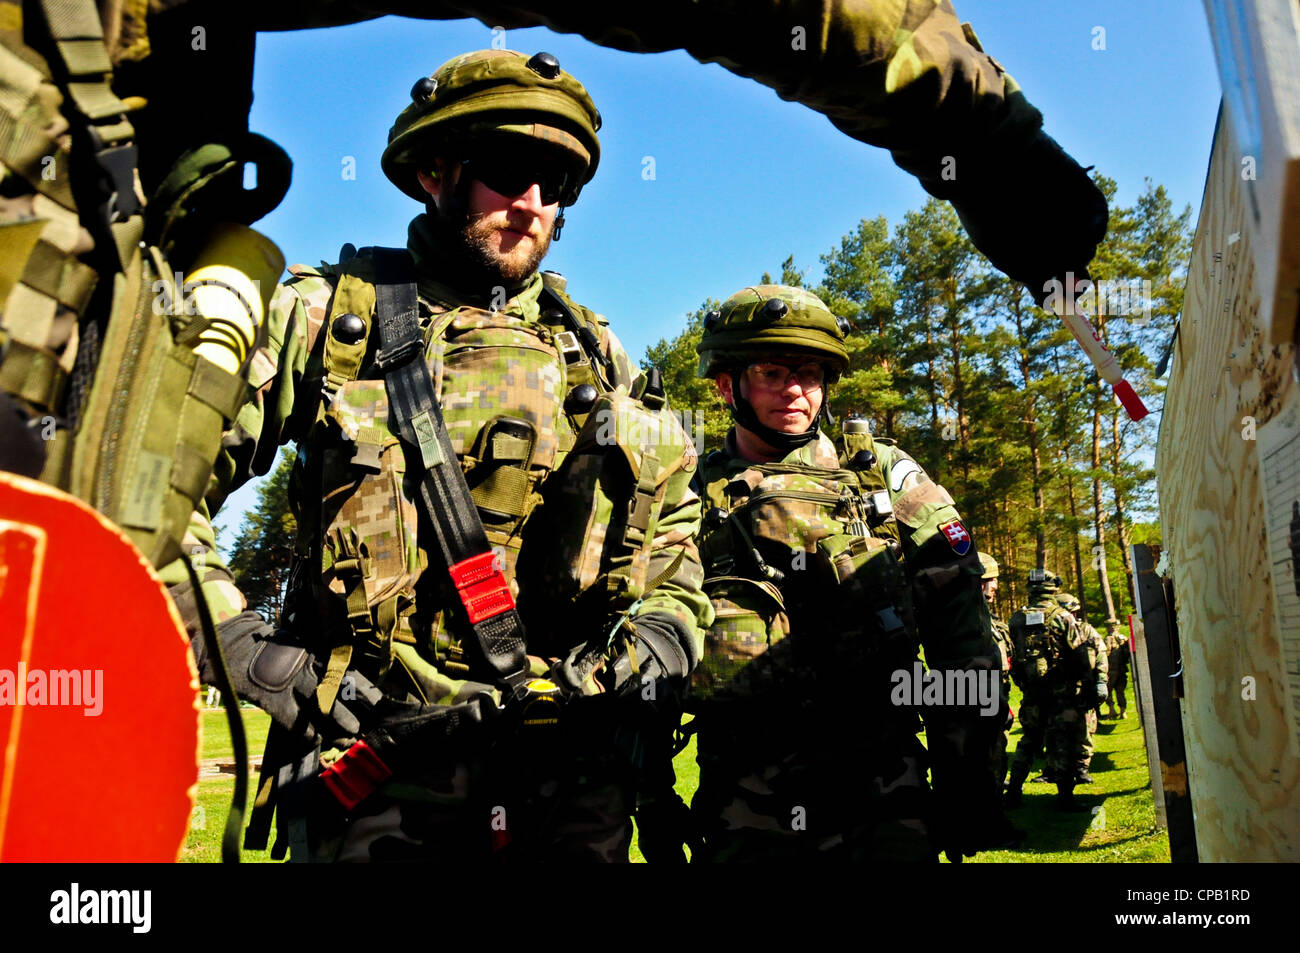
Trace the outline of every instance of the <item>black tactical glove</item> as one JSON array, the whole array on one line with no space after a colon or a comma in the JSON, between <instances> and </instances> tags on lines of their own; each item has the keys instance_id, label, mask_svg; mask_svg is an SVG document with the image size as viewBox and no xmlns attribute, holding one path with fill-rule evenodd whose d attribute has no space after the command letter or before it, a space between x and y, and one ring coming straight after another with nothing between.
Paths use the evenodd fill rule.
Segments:
<instances>
[{"instance_id":1,"label":"black tactical glove","mask_svg":"<svg viewBox=\"0 0 1300 953\"><path fill-rule=\"evenodd\" d=\"M1055 278L1063 282L1068 271L1077 279L1087 277L1087 268L1106 232L1108 217L1107 200L1085 170L1048 135L1040 130L1026 141L1020 134L988 138L959 155L895 161L918 176L928 193L951 202L973 243L999 270L1025 285L1040 307L1051 292L1047 285Z\"/></svg>"},{"instance_id":2,"label":"black tactical glove","mask_svg":"<svg viewBox=\"0 0 1300 953\"><path fill-rule=\"evenodd\" d=\"M360 732L359 719L340 701L336 701L328 719L320 714L315 694L320 679L314 661L305 649L284 640L286 633L274 629L255 612L247 611L217 626L217 633L232 686L240 698L249 700L268 713L279 724L307 742L323 737L328 740L355 738ZM191 640L202 682L213 684L217 681L203 639L201 634ZM366 691L354 694L365 703L372 686L365 682ZM357 679L355 674L346 677Z\"/></svg>"},{"instance_id":3,"label":"black tactical glove","mask_svg":"<svg viewBox=\"0 0 1300 953\"><path fill-rule=\"evenodd\" d=\"M631 628L625 625L622 648L615 656L608 676L610 688L619 695L628 695L641 691L645 683L665 679L683 681L694 668L693 642L683 623L667 613L650 613L631 620Z\"/></svg>"},{"instance_id":4,"label":"black tactical glove","mask_svg":"<svg viewBox=\"0 0 1300 953\"><path fill-rule=\"evenodd\" d=\"M649 613L624 623L619 646L612 660L606 664L590 642L576 646L553 666L548 677L568 693L587 695L608 691L627 696L640 690L646 682L664 678L683 680L695 667L693 642L680 621L667 613ZM634 673L632 654L637 659Z\"/></svg>"}]
</instances>

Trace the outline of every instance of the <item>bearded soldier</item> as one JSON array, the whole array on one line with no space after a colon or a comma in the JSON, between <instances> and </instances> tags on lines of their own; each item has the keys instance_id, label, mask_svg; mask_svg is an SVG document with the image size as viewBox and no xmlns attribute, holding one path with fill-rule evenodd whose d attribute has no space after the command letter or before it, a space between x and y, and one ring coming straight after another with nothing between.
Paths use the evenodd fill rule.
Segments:
<instances>
[{"instance_id":1,"label":"bearded soldier","mask_svg":"<svg viewBox=\"0 0 1300 953\"><path fill-rule=\"evenodd\" d=\"M1012 759L1006 799L1008 806L1020 805L1022 787L1037 756L1046 744L1047 765L1044 776L1058 784L1057 806L1063 810L1084 810L1072 797L1076 784L1091 781L1087 769L1091 757L1085 711L1105 700L1105 681L1096 682L1095 656L1091 642L1076 617L1055 598L1061 587L1060 577L1040 569L1031 570L1028 579L1030 602L1012 616L1009 622L1015 656L1013 675L1023 691L1020 713L1023 734Z\"/></svg>"},{"instance_id":2,"label":"bearded soldier","mask_svg":"<svg viewBox=\"0 0 1300 953\"><path fill-rule=\"evenodd\" d=\"M484 51L456 57L419 82L391 131L381 165L395 185L427 207L410 225L406 250L366 249L320 270L298 266L274 299L268 352L219 468L226 489L269 464L280 442L299 442L292 494L298 530L292 579L279 632L251 611L222 623L221 638L237 687L272 714L287 736L269 745L265 779L293 752L295 779L278 797L282 836L313 859L483 858L503 849L525 858L627 859L639 708L663 700L694 668L709 613L695 544L700 504L688 486L695 452L666 406L657 375L637 375L606 321L570 299L559 276L536 271L564 213L597 168L600 117L586 91L550 54ZM215 570L207 575L214 602L222 599Z\"/></svg>"},{"instance_id":3,"label":"bearded soldier","mask_svg":"<svg viewBox=\"0 0 1300 953\"><path fill-rule=\"evenodd\" d=\"M873 439L862 420L850 421L839 447L820 428L828 390L849 364L844 339L848 325L802 288L765 285L743 289L706 317L699 351L701 376L712 377L735 422L723 449L710 454L696 478L706 511L699 547L716 616L689 702L697 717L700 784L691 809L703 842L695 859L726 862L786 858L928 860L944 849L955 860L990 843L1002 827L989 757L998 728L996 698L997 654L980 590L977 552L948 494L890 441ZM989 684L991 707L983 717L975 704L926 710L936 797L930 797L916 701L902 683L920 676L918 632L931 669L965 671Z\"/></svg>"}]
</instances>

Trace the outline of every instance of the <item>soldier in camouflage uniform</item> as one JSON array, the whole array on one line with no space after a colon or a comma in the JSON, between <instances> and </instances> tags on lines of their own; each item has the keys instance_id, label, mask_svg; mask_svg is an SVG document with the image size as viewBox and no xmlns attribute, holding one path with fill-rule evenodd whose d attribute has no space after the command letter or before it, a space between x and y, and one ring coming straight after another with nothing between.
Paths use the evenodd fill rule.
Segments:
<instances>
[{"instance_id":1,"label":"soldier in camouflage uniform","mask_svg":"<svg viewBox=\"0 0 1300 953\"><path fill-rule=\"evenodd\" d=\"M417 498L424 451L399 438L392 386L377 360L377 251L317 269L297 265L274 298L269 345L253 367L254 393L229 435L207 503L215 509L228 490L269 467L281 442L300 443L290 494L299 531L281 631L248 612L216 559L206 519L195 520L194 538L206 552L208 598L226 607L220 636L236 684L292 734L284 748L318 746L326 772L354 765L357 735L391 741L418 719L454 709L465 728L404 750L390 778L343 815L311 776L279 798L280 831L293 848L316 860L435 859L473 863L506 848L522 859L627 859L640 711L685 680L698 658L710 612L695 543L701 506L688 484L697 459L655 379L638 374L604 318L571 301L560 277L536 271L561 217L597 168L599 115L585 89L548 54L483 51L454 58L414 86L413 103L397 119L381 164L394 184L428 208L411 223L407 246L414 264L424 353L456 456L527 632L528 700L544 697L547 717L515 716L519 703L490 673L452 581Z\"/></svg>"},{"instance_id":2,"label":"soldier in camouflage uniform","mask_svg":"<svg viewBox=\"0 0 1300 953\"><path fill-rule=\"evenodd\" d=\"M1095 706L1098 692L1104 701L1104 681L1098 685L1095 678L1095 658L1091 643L1077 619L1054 598L1062 585L1058 575L1035 569L1029 576L1030 603L1015 613L1009 622L1015 657L1012 673L1023 692L1020 715L1023 734L1012 759L1006 801L1009 806L1019 805L1023 786L1035 758L1046 744L1047 764L1044 776L1055 781L1058 789L1057 806L1063 810L1084 809L1074 801L1073 792L1076 784L1092 780L1087 772L1090 753L1085 711Z\"/></svg>"},{"instance_id":3,"label":"soldier in camouflage uniform","mask_svg":"<svg viewBox=\"0 0 1300 953\"><path fill-rule=\"evenodd\" d=\"M1130 655L1129 642L1115 620L1108 620L1107 625L1108 632L1105 642L1108 658L1108 693L1107 704L1109 717L1123 719L1127 718L1126 686Z\"/></svg>"},{"instance_id":4,"label":"soldier in camouflage uniform","mask_svg":"<svg viewBox=\"0 0 1300 953\"><path fill-rule=\"evenodd\" d=\"M1088 726L1088 736L1083 745L1084 762L1074 776L1077 784L1091 784L1092 776L1087 769L1092 766L1092 755L1097 750L1092 738L1100 724L1097 714L1104 700L1093 697L1096 690L1109 681L1109 664L1106 658L1106 641L1092 624L1079 613L1083 606L1074 593L1057 593L1057 602L1079 621L1079 628L1083 629L1083 651L1087 654L1093 690L1083 688L1083 698L1079 700L1087 705L1084 715L1084 721Z\"/></svg>"},{"instance_id":5,"label":"soldier in camouflage uniform","mask_svg":"<svg viewBox=\"0 0 1300 953\"><path fill-rule=\"evenodd\" d=\"M990 843L1003 826L990 771L990 753L999 727L995 709L982 718L977 707L928 708L929 755L916 738L922 726L910 691L897 699L898 677L919 677L918 631L932 670L972 670L996 687L997 655L979 585L980 569L973 544L947 492L890 441L873 439L862 420L850 421L839 447L818 428L828 389L847 366L846 323L803 289L769 285L744 289L707 316L699 346L701 376L713 377L735 421L722 450L710 454L696 478L707 511L699 545L715 614L688 704L697 715L700 784L691 808L703 840L696 861L933 859L941 848L956 859ZM934 768L935 795L926 787L927 762Z\"/></svg>"},{"instance_id":6,"label":"soldier in camouflage uniform","mask_svg":"<svg viewBox=\"0 0 1300 953\"><path fill-rule=\"evenodd\" d=\"M1009 733L1014 721L1014 714L1010 707L1011 678L1010 674L1014 655L1009 630L1006 623L994 616L995 596L998 584L999 567L996 561L990 554L979 552L978 557L982 566L981 588L990 613L994 639L998 649L1001 663L1001 695L1004 706L1004 727L995 749L996 791L1001 795L1007 770L1007 749L1009 742Z\"/></svg>"},{"instance_id":7,"label":"soldier in camouflage uniform","mask_svg":"<svg viewBox=\"0 0 1300 953\"><path fill-rule=\"evenodd\" d=\"M1106 641L1095 628L1081 614L1081 604L1077 597L1069 593L1057 593L1056 600L1069 612L1076 616L1087 640L1085 647L1091 666L1093 684L1109 681L1108 653L1106 647ZM1088 707L1085 714L1088 736L1086 744L1087 763L1077 777L1078 783L1086 783L1092 780L1088 770L1095 747L1093 740L1099 726L1099 715L1100 701L1095 707Z\"/></svg>"}]
</instances>

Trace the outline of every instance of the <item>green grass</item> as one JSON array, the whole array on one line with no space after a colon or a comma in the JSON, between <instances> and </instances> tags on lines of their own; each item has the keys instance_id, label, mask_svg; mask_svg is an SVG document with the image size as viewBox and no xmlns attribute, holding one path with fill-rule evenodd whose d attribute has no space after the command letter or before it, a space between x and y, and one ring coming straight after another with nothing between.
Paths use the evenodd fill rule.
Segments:
<instances>
[{"instance_id":1,"label":"green grass","mask_svg":"<svg viewBox=\"0 0 1300 953\"><path fill-rule=\"evenodd\" d=\"M234 791L234 778L227 775L220 778L199 781L197 801L180 858L181 862L214 863L221 861L221 840ZM233 750L224 709L203 709L200 718L200 758L233 761ZM250 760L261 755L270 724L270 717L258 709L246 707L241 712ZM244 851L241 856L244 862L271 862L268 852ZM250 808L255 792L257 773L250 770L248 802Z\"/></svg>"},{"instance_id":2,"label":"green grass","mask_svg":"<svg viewBox=\"0 0 1300 953\"><path fill-rule=\"evenodd\" d=\"M221 861L221 840L234 791L234 778L224 777L220 779L199 781L197 804L179 861L189 863L217 863ZM272 863L269 852L243 851L240 858L246 863ZM249 807L255 795L256 774L252 773L249 783ZM243 835L241 831L240 838L241 846Z\"/></svg>"},{"instance_id":3,"label":"green grass","mask_svg":"<svg viewBox=\"0 0 1300 953\"><path fill-rule=\"evenodd\" d=\"M203 709L200 721L201 740L200 759L217 759L233 760L233 750L224 709ZM260 757L264 748L270 722L270 717L257 708L243 707L241 712L250 759Z\"/></svg>"},{"instance_id":4,"label":"green grass","mask_svg":"<svg viewBox=\"0 0 1300 953\"><path fill-rule=\"evenodd\" d=\"M1090 811L1073 814L1055 811L1056 785L1031 781L1041 770L1041 759L1023 789L1022 807L1007 813L1012 822L1029 835L1019 850L983 852L973 859L977 862L1170 862L1170 851L1167 830L1156 827L1154 802L1149 780L1143 734L1138 718L1130 674L1128 719L1119 720L1102 719L1094 739L1095 751L1090 770L1095 782L1075 788L1075 798ZM1017 720L1009 747L1013 752L1022 733ZM1012 689L1012 708L1018 711L1021 701L1018 689Z\"/></svg>"},{"instance_id":5,"label":"green grass","mask_svg":"<svg viewBox=\"0 0 1300 953\"><path fill-rule=\"evenodd\" d=\"M1130 683L1128 719L1122 721L1101 720L1091 771L1095 783L1076 788L1076 798L1091 810L1071 815L1054 810L1055 784L1026 783L1021 807L1009 813L1012 822L1029 833L1020 850L983 852L973 862L1170 862L1167 831L1157 828L1142 733ZM205 825L202 829L190 828L181 859L187 862L219 862L220 842L233 789L233 779L223 778L199 783L199 818ZM227 758L232 756L223 712L203 712L203 758ZM688 804L698 784L698 767L695 760L695 738L675 760L678 792ZM260 711L245 709L243 715L251 756L261 755L270 718ZM271 862L266 852L243 852L245 862ZM633 862L644 862L634 837L630 855ZM1011 736L1011 750L1019 743L1020 730L1018 722ZM1019 711L1021 693L1013 688L1012 707ZM251 800L256 780L254 773L249 782Z\"/></svg>"}]
</instances>

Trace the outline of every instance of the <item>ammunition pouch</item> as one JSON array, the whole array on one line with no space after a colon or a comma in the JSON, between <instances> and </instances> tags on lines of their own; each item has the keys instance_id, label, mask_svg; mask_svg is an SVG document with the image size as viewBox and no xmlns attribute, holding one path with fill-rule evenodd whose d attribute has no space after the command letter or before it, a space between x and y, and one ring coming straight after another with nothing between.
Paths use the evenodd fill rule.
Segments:
<instances>
[{"instance_id":1,"label":"ammunition pouch","mask_svg":"<svg viewBox=\"0 0 1300 953\"><path fill-rule=\"evenodd\" d=\"M714 608L714 624L706 631L704 654L692 676L690 710L699 711L712 702L753 695L769 695L778 691L784 675L783 668L789 661L790 646L782 644L790 631L790 622L781 592L773 582L753 580L739 576L717 576L705 580L704 589Z\"/></svg>"},{"instance_id":2,"label":"ammunition pouch","mask_svg":"<svg viewBox=\"0 0 1300 953\"><path fill-rule=\"evenodd\" d=\"M662 505L670 489L690 478L686 468L695 458L678 421L662 406L656 408L629 394L614 390L597 398L572 449L548 481L547 489L529 525L529 534L555 541L549 550L534 546L522 554L517 571L526 600L520 603L530 617L559 614L572 621L570 630L608 632L615 619L672 576L678 563L657 578L648 577ZM571 640L547 638L547 633L535 632L529 650L537 655L561 657L569 650Z\"/></svg>"}]
</instances>

